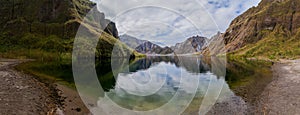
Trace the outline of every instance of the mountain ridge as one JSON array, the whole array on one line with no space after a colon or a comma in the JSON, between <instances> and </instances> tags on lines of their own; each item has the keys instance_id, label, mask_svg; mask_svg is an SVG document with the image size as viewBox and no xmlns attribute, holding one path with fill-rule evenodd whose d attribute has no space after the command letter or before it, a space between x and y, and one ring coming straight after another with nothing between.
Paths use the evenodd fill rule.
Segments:
<instances>
[{"instance_id":1,"label":"mountain ridge","mask_svg":"<svg viewBox=\"0 0 300 115\"><path fill-rule=\"evenodd\" d=\"M131 48L134 49L140 45L148 41L146 40L141 40L137 38L130 35L125 34L120 36L120 41L124 43Z\"/></svg>"},{"instance_id":2,"label":"mountain ridge","mask_svg":"<svg viewBox=\"0 0 300 115\"><path fill-rule=\"evenodd\" d=\"M145 40L141 40L137 38L133 37L129 35L121 35L120 38L121 41L127 45L134 49L138 52L145 54L170 54L174 52L174 53L179 54L190 54L202 51L203 46L205 46L206 45L208 40L206 37L202 37L198 35L187 38L184 42L175 44L175 46L168 47L168 46L163 47L154 43L150 41Z\"/></svg>"},{"instance_id":3,"label":"mountain ridge","mask_svg":"<svg viewBox=\"0 0 300 115\"><path fill-rule=\"evenodd\" d=\"M118 55L122 56L129 55L129 53L132 49L128 48L119 41L118 31L115 23L105 18L105 15L96 9L96 4L88 0L29 0L25 1L21 0L5 0L0 2L1 6L0 11L0 27L1 25L0 34L1 32L0 41L0 52L6 54L3 56L17 57L40 58L40 53L47 53L53 55L61 55L63 54L72 52L73 42L79 27L83 28L87 32L96 36L101 35L99 41L96 52L96 57L110 57L112 49L116 44L120 47L120 51ZM37 54L30 53L32 49ZM14 51L14 54L9 52Z\"/></svg>"},{"instance_id":4,"label":"mountain ridge","mask_svg":"<svg viewBox=\"0 0 300 115\"><path fill-rule=\"evenodd\" d=\"M120 41L124 43L128 46L140 53L145 54L170 54L174 52L168 47L162 47L150 41L145 40L141 40L132 36L125 34L120 36Z\"/></svg>"},{"instance_id":5,"label":"mountain ridge","mask_svg":"<svg viewBox=\"0 0 300 115\"><path fill-rule=\"evenodd\" d=\"M228 28L221 37L224 41L225 47L226 52L232 55L240 57L264 57L273 59L280 58L295 58L299 57L300 53L299 49L300 47L299 41L300 35L300 0L262 0L258 6L250 8L245 12L233 20ZM204 55L207 55L208 51L204 51Z\"/></svg>"},{"instance_id":6,"label":"mountain ridge","mask_svg":"<svg viewBox=\"0 0 300 115\"><path fill-rule=\"evenodd\" d=\"M185 41L181 43L177 43L176 45L171 47L172 51L173 49L176 54L187 54L192 53L201 52L204 45L205 46L207 44L208 38L197 35L195 36L193 36L186 39L188 40L185 40Z\"/></svg>"},{"instance_id":7,"label":"mountain ridge","mask_svg":"<svg viewBox=\"0 0 300 115\"><path fill-rule=\"evenodd\" d=\"M144 54L169 54L173 53L173 50L171 48L167 47L162 47L149 41L147 41L135 48L136 51Z\"/></svg>"}]
</instances>

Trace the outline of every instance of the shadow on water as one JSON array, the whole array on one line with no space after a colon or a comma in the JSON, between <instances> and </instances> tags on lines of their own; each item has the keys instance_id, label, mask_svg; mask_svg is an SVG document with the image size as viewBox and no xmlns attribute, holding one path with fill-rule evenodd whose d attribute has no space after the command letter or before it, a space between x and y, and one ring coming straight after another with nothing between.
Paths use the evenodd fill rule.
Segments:
<instances>
[{"instance_id":1,"label":"shadow on water","mask_svg":"<svg viewBox=\"0 0 300 115\"><path fill-rule=\"evenodd\" d=\"M226 81L229 85L232 91L233 90L236 94L237 95L243 97L243 99L253 105L257 100L264 89L272 80L272 72L271 70L272 62L258 61L241 60L237 61L229 61L227 64L227 68Z\"/></svg>"}]
</instances>

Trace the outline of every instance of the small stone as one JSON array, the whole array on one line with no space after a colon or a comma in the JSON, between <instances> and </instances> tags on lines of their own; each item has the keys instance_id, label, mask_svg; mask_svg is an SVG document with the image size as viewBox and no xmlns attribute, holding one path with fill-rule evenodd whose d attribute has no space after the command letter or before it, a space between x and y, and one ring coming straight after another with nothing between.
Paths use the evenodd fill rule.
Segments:
<instances>
[{"instance_id":1,"label":"small stone","mask_svg":"<svg viewBox=\"0 0 300 115\"><path fill-rule=\"evenodd\" d=\"M77 112L81 112L81 108L77 108L75 109Z\"/></svg>"}]
</instances>

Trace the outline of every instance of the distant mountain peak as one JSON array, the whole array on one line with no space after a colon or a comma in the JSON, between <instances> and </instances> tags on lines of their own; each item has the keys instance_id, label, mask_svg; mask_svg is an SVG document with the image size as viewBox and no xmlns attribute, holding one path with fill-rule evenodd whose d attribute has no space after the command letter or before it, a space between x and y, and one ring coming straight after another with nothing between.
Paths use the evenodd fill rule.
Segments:
<instances>
[{"instance_id":1,"label":"distant mountain peak","mask_svg":"<svg viewBox=\"0 0 300 115\"><path fill-rule=\"evenodd\" d=\"M201 52L203 47L207 45L208 40L207 38L199 35L197 35L187 38L184 42L180 43L178 43L174 46L172 46L170 47L160 42L154 42L145 40L141 40L137 38L133 37L129 35L121 35L120 38L121 41L130 47L136 50L137 52L145 54L170 54L174 52L178 54L189 54L199 52Z\"/></svg>"},{"instance_id":2,"label":"distant mountain peak","mask_svg":"<svg viewBox=\"0 0 300 115\"><path fill-rule=\"evenodd\" d=\"M175 46L171 47L174 51L175 53L180 54L185 54L194 53L202 51L203 45L204 47L207 43L208 39L205 37L201 37L203 36L195 35L197 36L193 36L189 38L185 41L181 43L177 43Z\"/></svg>"},{"instance_id":3,"label":"distant mountain peak","mask_svg":"<svg viewBox=\"0 0 300 115\"><path fill-rule=\"evenodd\" d=\"M146 42L146 40L141 40L130 35L126 34L120 36L120 41L121 41L131 48L134 49L140 45Z\"/></svg>"},{"instance_id":4,"label":"distant mountain peak","mask_svg":"<svg viewBox=\"0 0 300 115\"><path fill-rule=\"evenodd\" d=\"M158 45L155 44L149 41L146 41L146 42L142 44L136 48L136 51L144 54L169 54L173 53L173 50L171 48L167 47L165 47L163 48Z\"/></svg>"},{"instance_id":5,"label":"distant mountain peak","mask_svg":"<svg viewBox=\"0 0 300 115\"><path fill-rule=\"evenodd\" d=\"M137 52L145 54L169 54L173 52L170 47L164 47L164 48L159 45L158 45L155 43L145 40L141 40L130 35L125 34L120 36L120 40L128 46L136 50ZM157 43L159 43L158 41Z\"/></svg>"}]
</instances>

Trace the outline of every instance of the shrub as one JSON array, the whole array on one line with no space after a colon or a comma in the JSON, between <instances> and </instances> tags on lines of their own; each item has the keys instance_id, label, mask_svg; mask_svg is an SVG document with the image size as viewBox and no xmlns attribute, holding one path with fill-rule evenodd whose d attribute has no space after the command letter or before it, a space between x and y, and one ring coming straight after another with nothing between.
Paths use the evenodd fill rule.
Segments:
<instances>
[{"instance_id":1,"label":"shrub","mask_svg":"<svg viewBox=\"0 0 300 115\"><path fill-rule=\"evenodd\" d=\"M29 33L26 34L22 37L21 38L19 41L19 43L22 47L23 45L23 48L27 48L29 49L36 48L38 47L37 43L40 41L40 37L37 36L37 35Z\"/></svg>"},{"instance_id":2,"label":"shrub","mask_svg":"<svg viewBox=\"0 0 300 115\"><path fill-rule=\"evenodd\" d=\"M64 46L62 42L63 42L60 38L55 35L53 35L46 37L47 38L41 40L39 43L39 48L41 48L43 50L53 52L63 52L65 51Z\"/></svg>"}]
</instances>

